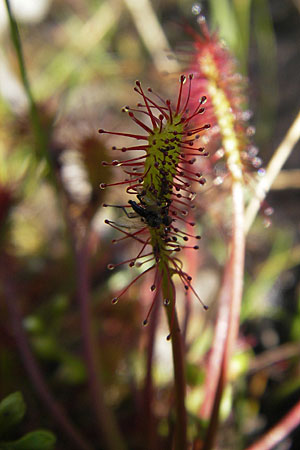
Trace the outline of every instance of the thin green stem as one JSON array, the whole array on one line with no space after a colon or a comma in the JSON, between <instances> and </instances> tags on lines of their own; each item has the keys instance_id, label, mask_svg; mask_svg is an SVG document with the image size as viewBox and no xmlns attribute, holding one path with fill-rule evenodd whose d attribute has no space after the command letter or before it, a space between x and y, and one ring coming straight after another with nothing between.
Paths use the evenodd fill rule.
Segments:
<instances>
[{"instance_id":1,"label":"thin green stem","mask_svg":"<svg viewBox=\"0 0 300 450\"><path fill-rule=\"evenodd\" d=\"M186 386L184 356L184 348L182 336L179 326L175 304L175 288L171 278L168 266L164 264L161 269L162 275L162 286L163 298L168 300L169 303L166 309L169 327L172 345L172 351L174 371L175 394L176 412L175 439L175 450L187 450L187 417L185 403Z\"/></svg>"},{"instance_id":2,"label":"thin green stem","mask_svg":"<svg viewBox=\"0 0 300 450\"><path fill-rule=\"evenodd\" d=\"M20 72L23 85L24 86L31 110L31 113L33 116L35 124L39 121L36 107L34 99L31 90L29 82L25 65L23 52L21 42L20 36L17 24L11 9L10 2L9 0L5 0L7 10L9 18L11 37L16 51Z\"/></svg>"},{"instance_id":3,"label":"thin green stem","mask_svg":"<svg viewBox=\"0 0 300 450\"><path fill-rule=\"evenodd\" d=\"M56 185L56 181L53 164L48 151L48 133L43 129L34 97L32 92L27 73L21 41L17 23L14 17L9 0L5 0L5 2L9 19L11 38L15 49L22 82L27 98L29 106L31 120L35 137L36 151L38 157L43 157L46 161L50 175L52 179L51 181Z\"/></svg>"}]
</instances>

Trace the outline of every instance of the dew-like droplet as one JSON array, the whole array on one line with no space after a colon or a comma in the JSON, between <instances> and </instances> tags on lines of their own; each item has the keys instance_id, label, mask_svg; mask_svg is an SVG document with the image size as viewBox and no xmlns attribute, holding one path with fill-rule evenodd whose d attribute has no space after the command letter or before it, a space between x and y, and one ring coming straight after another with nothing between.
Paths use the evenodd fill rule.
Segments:
<instances>
[{"instance_id":1,"label":"dew-like droplet","mask_svg":"<svg viewBox=\"0 0 300 450\"><path fill-rule=\"evenodd\" d=\"M192 9L191 10L193 15L197 16L198 15L201 13L201 9L202 9L201 5L199 3L195 3L192 5Z\"/></svg>"},{"instance_id":2,"label":"dew-like droplet","mask_svg":"<svg viewBox=\"0 0 300 450\"><path fill-rule=\"evenodd\" d=\"M169 334L166 338L167 341L170 341L171 339L171 334Z\"/></svg>"},{"instance_id":3,"label":"dew-like droplet","mask_svg":"<svg viewBox=\"0 0 300 450\"><path fill-rule=\"evenodd\" d=\"M218 158L222 158L225 154L225 150L223 148L219 148L216 152L215 154Z\"/></svg>"},{"instance_id":4,"label":"dew-like droplet","mask_svg":"<svg viewBox=\"0 0 300 450\"><path fill-rule=\"evenodd\" d=\"M186 76L185 75L181 75L179 79L180 83L185 84L186 82Z\"/></svg>"},{"instance_id":5,"label":"dew-like droplet","mask_svg":"<svg viewBox=\"0 0 300 450\"><path fill-rule=\"evenodd\" d=\"M115 267L116 266L112 264L108 264L107 266L108 270L113 270Z\"/></svg>"},{"instance_id":6,"label":"dew-like droplet","mask_svg":"<svg viewBox=\"0 0 300 450\"><path fill-rule=\"evenodd\" d=\"M267 171L263 168L259 168L257 172L257 174L261 177L265 176L266 172Z\"/></svg>"},{"instance_id":7,"label":"dew-like droplet","mask_svg":"<svg viewBox=\"0 0 300 450\"><path fill-rule=\"evenodd\" d=\"M256 130L254 126L249 126L246 130L246 135L249 136L253 136L255 134Z\"/></svg>"},{"instance_id":8,"label":"dew-like droplet","mask_svg":"<svg viewBox=\"0 0 300 450\"><path fill-rule=\"evenodd\" d=\"M99 189L104 189L108 186L104 183L101 183L99 187L101 188Z\"/></svg>"},{"instance_id":9,"label":"dew-like droplet","mask_svg":"<svg viewBox=\"0 0 300 450\"><path fill-rule=\"evenodd\" d=\"M250 146L247 151L249 157L252 158L256 157L259 151L257 147L255 146Z\"/></svg>"},{"instance_id":10,"label":"dew-like droplet","mask_svg":"<svg viewBox=\"0 0 300 450\"><path fill-rule=\"evenodd\" d=\"M264 214L267 216L271 216L274 212L274 209L272 207L268 207L264 210Z\"/></svg>"},{"instance_id":11,"label":"dew-like droplet","mask_svg":"<svg viewBox=\"0 0 300 450\"><path fill-rule=\"evenodd\" d=\"M169 306L170 304L170 299L166 298L163 300L164 307L165 306Z\"/></svg>"},{"instance_id":12,"label":"dew-like droplet","mask_svg":"<svg viewBox=\"0 0 300 450\"><path fill-rule=\"evenodd\" d=\"M259 168L262 164L262 159L258 157L254 157L256 158L253 158L252 163L253 167L255 168Z\"/></svg>"},{"instance_id":13,"label":"dew-like droplet","mask_svg":"<svg viewBox=\"0 0 300 450\"><path fill-rule=\"evenodd\" d=\"M143 326L147 326L148 325L148 321L146 318L142 323Z\"/></svg>"},{"instance_id":14,"label":"dew-like droplet","mask_svg":"<svg viewBox=\"0 0 300 450\"><path fill-rule=\"evenodd\" d=\"M112 163L113 166L117 166L121 164L119 160L113 160Z\"/></svg>"},{"instance_id":15,"label":"dew-like droplet","mask_svg":"<svg viewBox=\"0 0 300 450\"><path fill-rule=\"evenodd\" d=\"M153 284L150 288L151 291L154 291L156 288L157 287Z\"/></svg>"},{"instance_id":16,"label":"dew-like droplet","mask_svg":"<svg viewBox=\"0 0 300 450\"><path fill-rule=\"evenodd\" d=\"M270 227L272 223L270 219L269 218L265 218L263 222L263 224L265 228L269 228Z\"/></svg>"},{"instance_id":17,"label":"dew-like droplet","mask_svg":"<svg viewBox=\"0 0 300 450\"><path fill-rule=\"evenodd\" d=\"M243 111L241 114L241 119L244 121L249 121L253 115L253 112L250 110L245 110L247 111Z\"/></svg>"},{"instance_id":18,"label":"dew-like droplet","mask_svg":"<svg viewBox=\"0 0 300 450\"><path fill-rule=\"evenodd\" d=\"M112 299L111 303L114 304L118 303L118 299L119 301L118 297L116 297Z\"/></svg>"},{"instance_id":19,"label":"dew-like droplet","mask_svg":"<svg viewBox=\"0 0 300 450\"><path fill-rule=\"evenodd\" d=\"M206 19L205 16L200 14L197 19L198 24L200 25L206 23Z\"/></svg>"},{"instance_id":20,"label":"dew-like droplet","mask_svg":"<svg viewBox=\"0 0 300 450\"><path fill-rule=\"evenodd\" d=\"M224 180L222 177L218 176L213 180L214 185L218 186L222 184Z\"/></svg>"}]
</instances>

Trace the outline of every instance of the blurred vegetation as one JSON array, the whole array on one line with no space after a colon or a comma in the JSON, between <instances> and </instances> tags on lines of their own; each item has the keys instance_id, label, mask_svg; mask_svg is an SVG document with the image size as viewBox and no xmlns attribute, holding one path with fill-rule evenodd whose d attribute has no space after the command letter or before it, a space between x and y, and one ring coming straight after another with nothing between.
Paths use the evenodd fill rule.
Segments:
<instances>
[{"instance_id":1,"label":"blurred vegetation","mask_svg":"<svg viewBox=\"0 0 300 450\"><path fill-rule=\"evenodd\" d=\"M145 449L142 418L148 330L141 325L151 300L147 282L133 288L115 308L110 299L132 276L132 270L125 267L113 272L107 269L107 263L129 259L132 250L123 243L111 245L111 240L118 236L103 224L108 210L101 208L102 201L112 203L127 201L121 192L99 190L99 184L113 179L114 173L101 165L101 161L114 159L110 146L118 142L100 139L97 134L98 127L129 132L132 125L120 112L120 106L136 103L132 88L135 78L165 94L170 93L186 57L182 49L190 39L184 31L184 24L189 23L195 28L195 6L217 27L239 61L241 72L249 76L249 108L253 111L261 157L267 162L291 123L299 106L299 1L226 0L221 2L214 0L197 4L188 0L145 2L151 13L144 14L134 1L41 0L23 13L20 4L17 10L10 1L18 23L32 98L25 92L4 6L0 8L0 431L7 426L1 419L5 400L13 398L23 406L12 413L10 426L19 423L17 432L13 426L8 439L15 444L3 444L1 435L0 449L75 449L75 440L79 448L108 449L96 430L99 429L88 391L89 365L86 362L87 333L90 333L97 362L97 376L101 380L104 402L113 412L128 449ZM246 277L239 350L232 363L230 384L223 401L219 449L242 449L281 417L299 399L300 263L298 190L292 184L270 194L268 201L275 209L271 227L266 228L260 215L247 238ZM228 232L217 191L214 196L214 206L208 209L204 194L196 218L202 235L201 260L197 262L196 289L212 307L204 315L198 304L193 302L187 335L189 437L195 437L201 425L197 415L203 398L204 356L209 352L213 329L214 303L224 262L225 244ZM155 342L154 374L155 391L152 401L160 438L156 448L169 448L168 437L173 418L166 415L173 400L170 345L164 340L167 333L163 316L161 319ZM41 386L26 363L26 341L53 399L60 404L87 446L78 444L71 434L56 419ZM86 311L77 296L84 289L80 277L81 270L89 270L88 305L89 332L85 320ZM299 448L300 433L297 429L285 442L286 448ZM299 145L285 168L299 168ZM37 438L46 442L35 447L24 440ZM179 298L180 313L183 318L186 298ZM159 31L149 39L149 26L157 26ZM42 427L54 431L58 442L49 431L30 431ZM173 49L179 59L166 57ZM27 406L26 417L21 393ZM18 326L26 333L15 333ZM109 211L111 217L121 211Z\"/></svg>"},{"instance_id":2,"label":"blurred vegetation","mask_svg":"<svg viewBox=\"0 0 300 450\"><path fill-rule=\"evenodd\" d=\"M14 429L23 418L26 409L22 395L20 392L14 392L0 402L0 447L4 450L35 450L33 449L42 450L50 450L54 448L55 440L53 433L45 430L37 430L33 432L30 432L15 441L8 441L12 429Z\"/></svg>"}]
</instances>

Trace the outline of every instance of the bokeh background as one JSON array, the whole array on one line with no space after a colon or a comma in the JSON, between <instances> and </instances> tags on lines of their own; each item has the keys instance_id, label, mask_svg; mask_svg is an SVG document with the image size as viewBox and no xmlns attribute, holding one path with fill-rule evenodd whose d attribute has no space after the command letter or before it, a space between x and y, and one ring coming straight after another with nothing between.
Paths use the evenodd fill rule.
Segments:
<instances>
[{"instance_id":1,"label":"bokeh background","mask_svg":"<svg viewBox=\"0 0 300 450\"><path fill-rule=\"evenodd\" d=\"M111 145L122 145L122 139L99 138L98 128L129 132L136 129L120 108L125 105L135 105L138 100L132 88L137 78L166 97L176 91L180 72L188 61L191 37L184 31L186 23L197 29L196 16L200 13L205 15L212 29L217 29L235 56L240 72L249 79L247 109L252 112L251 123L257 129L253 141L266 165L298 113L300 93L300 0L213 0L196 3L188 0L102 0L44 0L10 1L18 24L30 87L37 106L33 113L21 79L4 0L0 1L0 269L1 273L0 360L0 398L16 390L23 393L27 409L23 422L12 432L14 439L35 428L47 428L57 435L56 449L73 449L75 445L50 405L53 400L62 406L74 426L96 449L105 449L88 386L92 369L88 349L92 347L97 362L96 377L101 380L102 398L115 415L129 449L145 449L140 422L149 330L140 326L151 303L148 279L135 286L116 306L111 306L111 297L132 279L132 269L125 266L110 272L106 264L129 259L135 249L123 243L112 245L111 240L119 236L103 223L106 217L121 217L122 211L100 207L104 201L115 204L128 201L121 189L99 190L99 182L112 182L122 174L101 165L101 161L115 159ZM248 234L245 283L239 349L232 367L232 388L228 390L222 409L223 426L218 444L221 449L243 448L278 420L299 399L300 389L300 254L299 231L300 147L298 143L277 178L266 201L274 210L271 226L261 213ZM200 257L192 265L197 290L211 308L205 315L195 299L188 303L182 294L178 300L182 322L188 315L187 342L188 411L190 416L190 435L195 436L203 391L203 360L209 348L213 331L214 306L225 260L228 224L216 189L210 196L212 204L199 200L198 229L202 236ZM155 343L153 378L156 387L152 403L157 420L160 438L157 448L168 448L169 419L168 413L172 389L172 366L165 319L162 313ZM277 449L299 448L300 432L296 430ZM249 182L249 199L254 194L254 176ZM39 376L35 378L33 367L39 367ZM29 347L34 357L34 363L28 355ZM45 389L52 395L50 404Z\"/></svg>"}]
</instances>

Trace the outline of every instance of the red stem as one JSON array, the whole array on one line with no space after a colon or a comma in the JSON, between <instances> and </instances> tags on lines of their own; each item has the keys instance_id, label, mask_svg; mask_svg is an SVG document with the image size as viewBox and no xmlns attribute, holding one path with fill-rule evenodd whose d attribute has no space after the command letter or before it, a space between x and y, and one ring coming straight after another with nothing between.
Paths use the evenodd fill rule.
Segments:
<instances>
[{"instance_id":1,"label":"red stem","mask_svg":"<svg viewBox=\"0 0 300 450\"><path fill-rule=\"evenodd\" d=\"M165 264L162 269L162 287L163 297L169 299L170 302L166 309L172 345L173 366L174 372L175 393L176 413L175 436L175 445L174 450L187 450L187 415L185 405L186 384L185 375L184 347L182 335L180 331L175 304L175 287L171 279L167 265Z\"/></svg>"},{"instance_id":2,"label":"red stem","mask_svg":"<svg viewBox=\"0 0 300 450\"><path fill-rule=\"evenodd\" d=\"M208 366L207 366L204 390L205 394L205 398L201 407L200 416L203 420L208 421L211 416L216 394L219 379L226 340L229 318L230 289L231 281L230 275L231 267L230 259L225 268L218 300L218 305L219 305L214 332L213 342L209 357Z\"/></svg>"},{"instance_id":3,"label":"red stem","mask_svg":"<svg viewBox=\"0 0 300 450\"><path fill-rule=\"evenodd\" d=\"M286 437L294 429L300 424L300 400L285 416L260 439L245 450L267 450L271 449Z\"/></svg>"},{"instance_id":4,"label":"red stem","mask_svg":"<svg viewBox=\"0 0 300 450\"><path fill-rule=\"evenodd\" d=\"M217 432L219 411L222 395L227 382L229 365L233 352L238 333L243 288L244 268L245 244L244 221L244 210L243 187L242 183L238 181L234 181L232 185L233 221L232 229L231 250L228 273L230 289L227 291L231 294L228 300L228 310L225 311L228 316L227 334L222 359L222 363L210 421L205 440L204 446L204 450L209 450L213 447ZM227 278L226 272L223 280ZM225 301L224 309L227 308Z\"/></svg>"}]
</instances>

